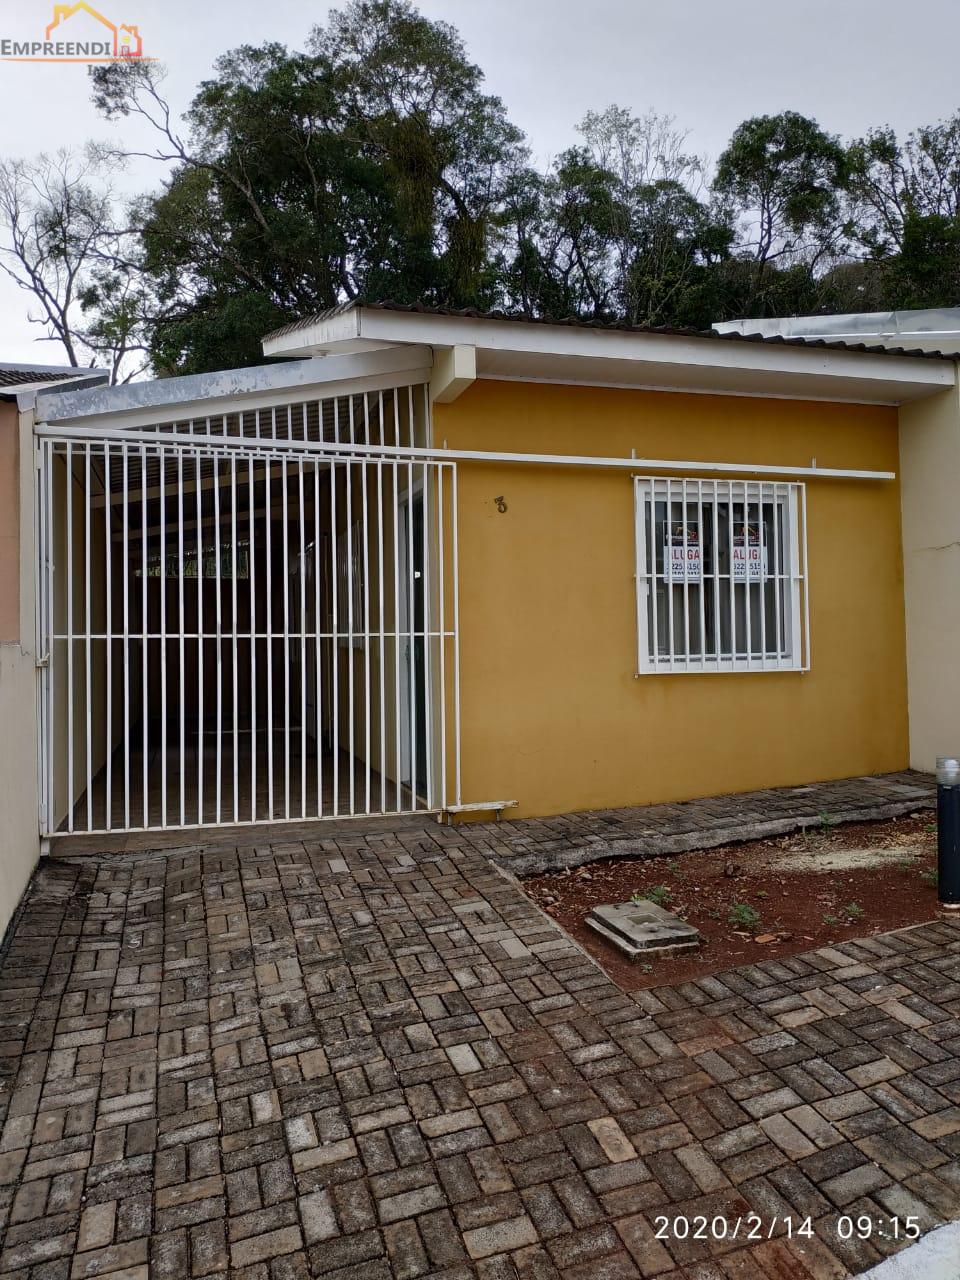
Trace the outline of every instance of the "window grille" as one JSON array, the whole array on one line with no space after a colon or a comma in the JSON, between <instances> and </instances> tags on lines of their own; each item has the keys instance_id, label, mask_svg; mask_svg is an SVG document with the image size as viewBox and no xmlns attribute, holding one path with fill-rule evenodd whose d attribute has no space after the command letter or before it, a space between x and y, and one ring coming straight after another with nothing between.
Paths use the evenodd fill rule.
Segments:
<instances>
[{"instance_id":1,"label":"window grille","mask_svg":"<svg viewBox=\"0 0 960 1280\"><path fill-rule=\"evenodd\" d=\"M637 581L638 673L803 670L809 669L805 488L803 484L759 481L635 477Z\"/></svg>"}]
</instances>

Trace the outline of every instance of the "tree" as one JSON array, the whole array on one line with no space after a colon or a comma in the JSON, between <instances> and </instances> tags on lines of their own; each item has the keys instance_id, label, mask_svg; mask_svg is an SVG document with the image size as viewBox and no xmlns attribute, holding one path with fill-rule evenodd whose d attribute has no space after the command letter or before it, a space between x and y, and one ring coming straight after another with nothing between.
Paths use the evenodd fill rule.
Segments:
<instances>
[{"instance_id":1,"label":"tree","mask_svg":"<svg viewBox=\"0 0 960 1280\"><path fill-rule=\"evenodd\" d=\"M639 118L613 105L600 113L589 113L579 127L586 145L569 149L559 157L545 183L540 220L540 260L555 283L550 305L562 305L564 315L581 314L636 323L668 324L686 308L687 292L697 285L704 270L728 253L733 234L721 210L701 200L705 162L685 151L686 136L670 118L652 112Z\"/></svg>"},{"instance_id":2,"label":"tree","mask_svg":"<svg viewBox=\"0 0 960 1280\"><path fill-rule=\"evenodd\" d=\"M90 145L82 154L63 149L52 155L42 154L33 159L0 161L0 269L35 300L37 311L27 313L28 321L44 328L44 340L59 342L71 367L107 361L113 382L128 379L142 366L141 309L133 300L139 297L138 287L121 262L127 232L117 223L117 204L108 180L110 168L102 152ZM99 306L110 295L110 314Z\"/></svg>"},{"instance_id":3,"label":"tree","mask_svg":"<svg viewBox=\"0 0 960 1280\"><path fill-rule=\"evenodd\" d=\"M813 120L793 111L747 119L735 130L712 178L673 117L652 111L637 116L617 104L584 116L577 141L544 170L533 167L522 137L449 24L428 20L407 0L347 0L294 52L275 42L225 53L197 91L182 123L174 120L156 64L126 61L93 70L95 104L109 118L137 115L153 129L152 157L169 168L164 189L135 202L130 216L137 235L86 271L76 294L86 317L85 342L122 350L126 335L149 331L150 360L159 372L192 372L258 362L262 333L281 323L357 297L452 307L504 308L535 318L583 317L603 322L705 326L731 317L953 302L960 284L960 117L918 130L901 143L890 129L876 130L848 148Z\"/></svg>"},{"instance_id":4,"label":"tree","mask_svg":"<svg viewBox=\"0 0 960 1280\"><path fill-rule=\"evenodd\" d=\"M960 292L960 112L945 121L910 132L902 144L890 127L873 130L850 147L850 222L852 234L866 256L874 279L879 282L885 307L927 307L957 304Z\"/></svg>"},{"instance_id":5,"label":"tree","mask_svg":"<svg viewBox=\"0 0 960 1280\"><path fill-rule=\"evenodd\" d=\"M579 315L599 319L612 319L616 317L618 277L615 264L618 250L629 237L630 213L614 175L597 163L586 148L571 148L559 157L547 183L547 236L552 240L550 257L551 269L559 286L558 296L567 315Z\"/></svg>"},{"instance_id":6,"label":"tree","mask_svg":"<svg viewBox=\"0 0 960 1280\"><path fill-rule=\"evenodd\" d=\"M775 116L754 117L739 125L718 162L713 188L743 220L748 237L742 248L754 259L760 276L767 264L777 260L804 261L814 270L824 257L840 251L843 227L841 196L847 181L847 158L839 139L823 131L815 121L790 110Z\"/></svg>"},{"instance_id":7,"label":"tree","mask_svg":"<svg viewBox=\"0 0 960 1280\"><path fill-rule=\"evenodd\" d=\"M650 110L641 118L614 103L601 112L588 112L577 128L597 165L614 175L624 190L636 189L660 182L673 182L686 187L696 196L702 190L706 167L706 160L685 150L689 133L677 127L675 117Z\"/></svg>"},{"instance_id":8,"label":"tree","mask_svg":"<svg viewBox=\"0 0 960 1280\"><path fill-rule=\"evenodd\" d=\"M893 129L886 127L872 130L849 148L850 199L853 224L859 243L874 256L881 257L903 250L908 219L932 217L954 219L960 216L960 117L959 113L946 121L922 127L910 133L902 145Z\"/></svg>"},{"instance_id":9,"label":"tree","mask_svg":"<svg viewBox=\"0 0 960 1280\"><path fill-rule=\"evenodd\" d=\"M498 219L507 186L523 157L519 132L510 125L498 100L482 93L482 73L468 61L454 29L422 18L406 0L356 0L313 32L307 53L291 53L278 44L237 49L217 61L214 78L199 86L182 132L175 124L156 69L148 64L103 66L93 73L97 106L110 117L137 114L150 123L158 142L153 158L175 165L171 182L144 210L144 268L164 307L151 344L157 367L188 371L257 361L262 333L278 323L359 295L460 306L490 306L497 298Z\"/></svg>"},{"instance_id":10,"label":"tree","mask_svg":"<svg viewBox=\"0 0 960 1280\"><path fill-rule=\"evenodd\" d=\"M629 322L665 325L677 323L708 327L715 317L703 315L697 296L707 275L729 256L734 232L720 211L702 203L678 181L662 180L637 187L633 200L632 223L632 251L627 267L621 299L622 312Z\"/></svg>"},{"instance_id":11,"label":"tree","mask_svg":"<svg viewBox=\"0 0 960 1280\"><path fill-rule=\"evenodd\" d=\"M483 92L483 72L468 60L460 37L450 24L425 19L405 0L355 0L343 10L330 13L327 26L314 28L309 47L327 62L347 105L347 130L356 136L361 152L379 166L390 182L412 258L420 257L425 284L438 298L455 306L483 305L493 300L496 285L490 270L493 233L508 185L526 158L521 132L508 121L502 101Z\"/></svg>"}]
</instances>

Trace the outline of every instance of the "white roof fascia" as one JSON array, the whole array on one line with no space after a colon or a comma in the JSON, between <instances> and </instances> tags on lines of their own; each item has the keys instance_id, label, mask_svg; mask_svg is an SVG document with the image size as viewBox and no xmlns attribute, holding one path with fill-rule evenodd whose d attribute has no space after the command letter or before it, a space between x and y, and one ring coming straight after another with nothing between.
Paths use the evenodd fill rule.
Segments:
<instances>
[{"instance_id":1,"label":"white roof fascia","mask_svg":"<svg viewBox=\"0 0 960 1280\"><path fill-rule=\"evenodd\" d=\"M884 402L895 403L900 399L899 388L911 399L919 388L932 392L956 383L955 365L947 360L859 352L713 338L501 320L358 307L265 341L265 352L289 355L335 349L339 341L385 344L417 343L433 347L472 346L482 351L562 357L579 357L599 361L626 361L636 365L639 378L645 364L660 366L660 371L670 367L770 375L808 376L834 383L838 398L844 397L843 383L873 383Z\"/></svg>"},{"instance_id":2,"label":"white roof fascia","mask_svg":"<svg viewBox=\"0 0 960 1280\"><path fill-rule=\"evenodd\" d=\"M37 421L50 424L77 425L95 418L119 426L140 427L303 401L430 380L433 363L431 351L412 345L358 355L333 355L260 366L129 384L123 387L101 388L37 398Z\"/></svg>"},{"instance_id":3,"label":"white roof fascia","mask_svg":"<svg viewBox=\"0 0 960 1280\"><path fill-rule=\"evenodd\" d=\"M309 322L290 333L264 338L261 345L265 356L310 356L333 351L347 353L375 349L383 344L366 338L361 331L362 317L368 314L367 309L356 306L344 306L319 319Z\"/></svg>"}]
</instances>

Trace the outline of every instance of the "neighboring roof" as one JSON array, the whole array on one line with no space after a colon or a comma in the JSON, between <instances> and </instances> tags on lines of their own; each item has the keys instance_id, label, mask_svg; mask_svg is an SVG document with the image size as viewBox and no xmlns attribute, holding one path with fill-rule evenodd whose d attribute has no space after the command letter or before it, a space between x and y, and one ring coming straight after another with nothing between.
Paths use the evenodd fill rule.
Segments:
<instances>
[{"instance_id":1,"label":"neighboring roof","mask_svg":"<svg viewBox=\"0 0 960 1280\"><path fill-rule=\"evenodd\" d=\"M18 362L0 362L0 387L15 386L40 382L52 382L75 378L85 378L93 374L106 372L96 369L78 368L74 366L59 366L27 364Z\"/></svg>"},{"instance_id":2,"label":"neighboring roof","mask_svg":"<svg viewBox=\"0 0 960 1280\"><path fill-rule=\"evenodd\" d=\"M48 373L29 372L21 369L12 369L0 366L0 387L16 386L44 381L56 381L70 375Z\"/></svg>"},{"instance_id":3,"label":"neighboring roof","mask_svg":"<svg viewBox=\"0 0 960 1280\"><path fill-rule=\"evenodd\" d=\"M73 388L102 384L108 381L109 376L106 370L99 369L0 361L0 401L17 401L21 410L29 406L38 390L58 391L66 387Z\"/></svg>"},{"instance_id":4,"label":"neighboring roof","mask_svg":"<svg viewBox=\"0 0 960 1280\"><path fill-rule=\"evenodd\" d=\"M748 318L719 323L714 327L725 336L760 335L766 339L783 338L812 342L818 340L843 343L848 346L873 341L888 350L899 350L904 343L919 344L924 353L946 356L960 355L960 307L950 307L862 313L848 313L767 318Z\"/></svg>"},{"instance_id":5,"label":"neighboring roof","mask_svg":"<svg viewBox=\"0 0 960 1280\"><path fill-rule=\"evenodd\" d=\"M886 345L798 334L786 335L779 332L743 331L738 326L767 323L776 324L781 322L736 321L705 330L692 327L653 325L632 325L625 322L597 320L575 317L552 319L496 310L459 309L393 302L388 300L372 302L356 299L286 324L264 336L263 343L293 334L354 310L376 310L442 317L454 317L485 321L503 321L568 328L642 334L814 347L830 350L851 350L872 354L951 359L953 354L920 348L891 347Z\"/></svg>"}]
</instances>

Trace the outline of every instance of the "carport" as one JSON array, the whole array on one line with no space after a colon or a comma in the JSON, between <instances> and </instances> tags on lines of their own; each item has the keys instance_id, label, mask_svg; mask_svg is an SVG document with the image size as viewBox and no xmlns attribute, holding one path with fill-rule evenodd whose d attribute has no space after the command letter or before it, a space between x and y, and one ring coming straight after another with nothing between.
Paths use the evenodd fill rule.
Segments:
<instances>
[{"instance_id":1,"label":"carport","mask_svg":"<svg viewBox=\"0 0 960 1280\"><path fill-rule=\"evenodd\" d=\"M255 369L62 395L41 409L37 428L41 759L41 824L44 834L149 830L439 811L452 801L457 770L456 465L413 456L429 439L428 367L417 349L365 360L359 377L352 356L289 362Z\"/></svg>"}]
</instances>

